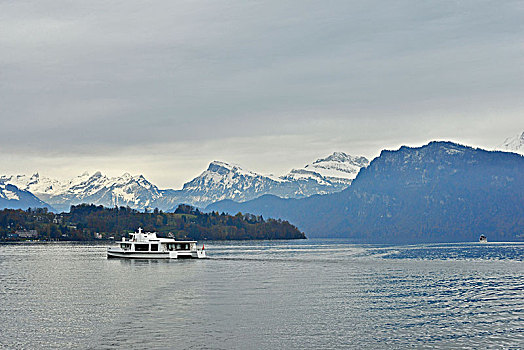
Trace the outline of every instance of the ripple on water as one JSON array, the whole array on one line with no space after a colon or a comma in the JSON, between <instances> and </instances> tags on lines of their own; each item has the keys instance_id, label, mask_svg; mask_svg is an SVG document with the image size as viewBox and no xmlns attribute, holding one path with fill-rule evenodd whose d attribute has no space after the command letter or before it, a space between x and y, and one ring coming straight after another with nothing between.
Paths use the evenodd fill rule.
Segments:
<instances>
[{"instance_id":1,"label":"ripple on water","mask_svg":"<svg viewBox=\"0 0 524 350\"><path fill-rule=\"evenodd\" d=\"M106 259L104 245L63 244L0 245L0 321L3 326L0 345L9 348L156 348L233 349L315 348L329 349L352 348L517 348L524 343L524 244L454 244L399 246L353 245L337 240L303 240L275 242L206 242L206 249L211 258L207 260L171 261Z\"/></svg>"}]
</instances>

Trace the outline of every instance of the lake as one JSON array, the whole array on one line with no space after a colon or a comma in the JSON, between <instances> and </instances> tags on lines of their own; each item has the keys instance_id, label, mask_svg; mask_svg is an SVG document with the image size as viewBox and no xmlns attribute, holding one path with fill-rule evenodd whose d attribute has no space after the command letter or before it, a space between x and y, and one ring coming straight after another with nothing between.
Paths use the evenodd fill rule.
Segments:
<instances>
[{"instance_id":1,"label":"lake","mask_svg":"<svg viewBox=\"0 0 524 350\"><path fill-rule=\"evenodd\" d=\"M0 347L12 348L159 349L366 349L389 348L522 348L524 343L524 243L475 243L396 246L354 245L341 240L311 239L292 241L205 242L208 260L123 260L106 258L106 245L89 243L19 244L0 244Z\"/></svg>"}]
</instances>

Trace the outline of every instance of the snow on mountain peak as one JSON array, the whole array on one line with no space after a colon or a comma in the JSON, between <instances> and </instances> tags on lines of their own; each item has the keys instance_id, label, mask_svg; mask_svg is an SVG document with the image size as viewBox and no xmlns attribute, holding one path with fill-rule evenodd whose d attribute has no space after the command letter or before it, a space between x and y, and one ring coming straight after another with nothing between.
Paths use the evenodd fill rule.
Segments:
<instances>
[{"instance_id":1,"label":"snow on mountain peak","mask_svg":"<svg viewBox=\"0 0 524 350\"><path fill-rule=\"evenodd\" d=\"M85 171L85 172L78 176L71 179L66 183L64 185L65 189L72 187L85 182L86 181L91 177L87 171Z\"/></svg>"},{"instance_id":2,"label":"snow on mountain peak","mask_svg":"<svg viewBox=\"0 0 524 350\"><path fill-rule=\"evenodd\" d=\"M329 178L336 178L340 179L351 180L355 178L361 168L369 166L369 160L362 156L352 156L342 152L334 152L334 153L325 158L318 159L312 163L305 166L304 169L318 173L323 176Z\"/></svg>"},{"instance_id":3,"label":"snow on mountain peak","mask_svg":"<svg viewBox=\"0 0 524 350\"><path fill-rule=\"evenodd\" d=\"M328 186L331 184L329 180L317 172L303 168L299 169L293 169L287 174L279 178L288 181L313 181L321 185Z\"/></svg>"},{"instance_id":4,"label":"snow on mountain peak","mask_svg":"<svg viewBox=\"0 0 524 350\"><path fill-rule=\"evenodd\" d=\"M505 140L500 147L501 148L506 151L514 152L524 154L524 132L522 132L522 133L513 137L510 137Z\"/></svg>"},{"instance_id":5,"label":"snow on mountain peak","mask_svg":"<svg viewBox=\"0 0 524 350\"><path fill-rule=\"evenodd\" d=\"M215 160L209 164L208 168L201 174L190 182L185 183L183 188L186 190L192 190L198 188L218 186L224 188L229 188L243 179L261 176L245 169L238 165Z\"/></svg>"},{"instance_id":6,"label":"snow on mountain peak","mask_svg":"<svg viewBox=\"0 0 524 350\"><path fill-rule=\"evenodd\" d=\"M20 198L18 194L16 193L18 189L15 185L7 184L0 182L0 199L11 200L19 200Z\"/></svg>"},{"instance_id":7,"label":"snow on mountain peak","mask_svg":"<svg viewBox=\"0 0 524 350\"><path fill-rule=\"evenodd\" d=\"M7 176L0 176L0 207L4 208L21 209L26 209L30 207L35 208L45 207L51 209L51 207L46 203L42 201L35 196L29 191L23 190L12 184L5 182L9 180L7 180Z\"/></svg>"},{"instance_id":8,"label":"snow on mountain peak","mask_svg":"<svg viewBox=\"0 0 524 350\"><path fill-rule=\"evenodd\" d=\"M362 156L352 156L347 154L343 152L334 152L334 153L325 158L318 159L312 163L313 165L318 164L330 162L340 163L344 163L353 164L361 167L369 165L369 160Z\"/></svg>"},{"instance_id":9,"label":"snow on mountain peak","mask_svg":"<svg viewBox=\"0 0 524 350\"><path fill-rule=\"evenodd\" d=\"M328 161L344 162L350 160L352 158L345 153L343 152L332 152L334 153L325 158L318 159L312 163L315 164Z\"/></svg>"},{"instance_id":10,"label":"snow on mountain peak","mask_svg":"<svg viewBox=\"0 0 524 350\"><path fill-rule=\"evenodd\" d=\"M19 189L23 191L28 191L32 193L46 193L61 190L62 184L58 180L52 179L45 177L39 175L39 173L35 173L29 177L26 175L15 175L7 176L5 175L0 177L6 184L10 184L15 186Z\"/></svg>"},{"instance_id":11,"label":"snow on mountain peak","mask_svg":"<svg viewBox=\"0 0 524 350\"><path fill-rule=\"evenodd\" d=\"M221 161L217 161L215 160L210 163L208 167L207 171L221 173L219 174L224 174L229 172L250 176L256 176L259 175L255 173L248 170L243 169L240 165L232 163L228 163Z\"/></svg>"}]
</instances>

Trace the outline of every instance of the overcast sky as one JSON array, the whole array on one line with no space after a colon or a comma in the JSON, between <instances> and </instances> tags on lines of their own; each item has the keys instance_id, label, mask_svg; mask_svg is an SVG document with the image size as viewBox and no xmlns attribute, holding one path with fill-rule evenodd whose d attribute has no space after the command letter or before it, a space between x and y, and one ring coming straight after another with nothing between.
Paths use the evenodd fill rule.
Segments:
<instances>
[{"instance_id":1,"label":"overcast sky","mask_svg":"<svg viewBox=\"0 0 524 350\"><path fill-rule=\"evenodd\" d=\"M105 1L0 1L0 174L29 173L37 171L44 175L64 178L98 170L112 177L127 172L143 175L161 188L177 188L207 168L208 163L214 159L237 163L257 172L281 174L336 151L373 158L381 149L423 144L436 138L489 148L500 144L504 139L524 131L524 1L369 1L246 1Z\"/></svg>"}]
</instances>

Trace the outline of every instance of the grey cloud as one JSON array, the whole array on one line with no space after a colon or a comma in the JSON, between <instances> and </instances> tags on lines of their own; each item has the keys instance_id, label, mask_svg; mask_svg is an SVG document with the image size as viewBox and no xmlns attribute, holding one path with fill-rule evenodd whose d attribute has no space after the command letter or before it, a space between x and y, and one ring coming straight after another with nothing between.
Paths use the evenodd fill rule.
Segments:
<instances>
[{"instance_id":1,"label":"grey cloud","mask_svg":"<svg viewBox=\"0 0 524 350\"><path fill-rule=\"evenodd\" d=\"M266 2L226 1L82 2L48 1L0 2L0 146L3 151L19 154L19 162L34 163L29 154L49 160L54 157L89 157L108 165L104 157L130 154L143 163L154 149L158 159L185 159L175 151L183 147L204 165L215 156L230 156L239 160L260 159L259 168L280 170L292 163L298 166L316 156L334 150L375 154L383 147L441 137L490 146L522 129L524 78L523 54L524 8L521 1L450 1L425 2L409 0L393 2L373 1L306 1ZM278 160L269 160L271 154L279 154ZM222 155L213 150L220 146Z\"/></svg>"}]
</instances>

